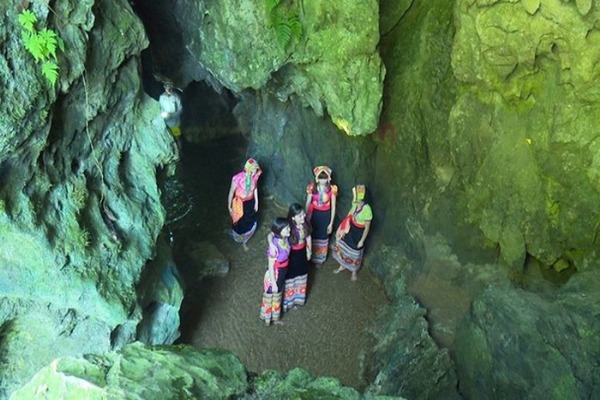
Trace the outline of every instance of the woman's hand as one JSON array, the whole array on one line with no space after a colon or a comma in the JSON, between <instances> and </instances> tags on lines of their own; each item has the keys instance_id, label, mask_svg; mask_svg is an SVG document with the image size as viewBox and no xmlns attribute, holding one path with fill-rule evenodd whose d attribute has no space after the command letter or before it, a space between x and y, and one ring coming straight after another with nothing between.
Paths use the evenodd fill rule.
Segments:
<instances>
[{"instance_id":1,"label":"woman's hand","mask_svg":"<svg viewBox=\"0 0 600 400\"><path fill-rule=\"evenodd\" d=\"M332 229L333 227L332 223L330 223L327 228L327 233L328 235L332 233Z\"/></svg>"},{"instance_id":2,"label":"woman's hand","mask_svg":"<svg viewBox=\"0 0 600 400\"><path fill-rule=\"evenodd\" d=\"M357 245L358 248L362 248L364 245L364 241L362 240L360 240Z\"/></svg>"}]
</instances>

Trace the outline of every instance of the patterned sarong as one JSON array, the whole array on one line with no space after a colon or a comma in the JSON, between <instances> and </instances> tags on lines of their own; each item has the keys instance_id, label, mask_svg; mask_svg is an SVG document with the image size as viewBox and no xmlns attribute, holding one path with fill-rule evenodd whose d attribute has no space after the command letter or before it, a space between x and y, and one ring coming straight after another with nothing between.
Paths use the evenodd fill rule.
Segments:
<instances>
[{"instance_id":1,"label":"patterned sarong","mask_svg":"<svg viewBox=\"0 0 600 400\"><path fill-rule=\"evenodd\" d=\"M363 248L359 249L354 249L344 242L344 240L340 240L336 242L334 247L332 256L336 262L346 269L352 272L357 272L361 267L364 250Z\"/></svg>"},{"instance_id":2,"label":"patterned sarong","mask_svg":"<svg viewBox=\"0 0 600 400\"><path fill-rule=\"evenodd\" d=\"M311 261L316 264L321 264L325 263L327 257L329 241L329 236L327 233L327 227L330 221L331 211L329 210L324 211L314 210L311 220L311 224L313 228L312 237L312 250Z\"/></svg>"},{"instance_id":3,"label":"patterned sarong","mask_svg":"<svg viewBox=\"0 0 600 400\"><path fill-rule=\"evenodd\" d=\"M316 264L324 264L326 260L328 251L329 242L329 238L323 239L314 239L313 237L312 244L312 248L311 261Z\"/></svg>"},{"instance_id":4,"label":"patterned sarong","mask_svg":"<svg viewBox=\"0 0 600 400\"><path fill-rule=\"evenodd\" d=\"M296 306L302 306L305 304L307 292L307 283L308 273L291 279L287 279L285 282L285 290L284 294L283 307L284 313Z\"/></svg>"},{"instance_id":5,"label":"patterned sarong","mask_svg":"<svg viewBox=\"0 0 600 400\"><path fill-rule=\"evenodd\" d=\"M261 304L260 319L264 321L269 326L271 322L275 322L279 321L281 314L281 308L282 292L278 293L264 293Z\"/></svg>"}]
</instances>

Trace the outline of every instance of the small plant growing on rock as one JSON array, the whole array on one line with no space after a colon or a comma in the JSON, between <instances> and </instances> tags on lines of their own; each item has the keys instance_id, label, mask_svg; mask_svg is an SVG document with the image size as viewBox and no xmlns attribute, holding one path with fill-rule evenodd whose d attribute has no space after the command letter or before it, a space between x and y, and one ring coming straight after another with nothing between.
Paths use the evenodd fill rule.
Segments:
<instances>
[{"instance_id":1,"label":"small plant growing on rock","mask_svg":"<svg viewBox=\"0 0 600 400\"><path fill-rule=\"evenodd\" d=\"M54 86L56 83L59 73L59 68L56 61L56 49L64 50L64 43L56 33L51 29L46 28L39 30L36 28L37 18L33 12L26 9L19 14L19 23L23 29L22 32L22 37L25 47L34 58L37 63L42 62L41 67L42 75Z\"/></svg>"},{"instance_id":2,"label":"small plant growing on rock","mask_svg":"<svg viewBox=\"0 0 600 400\"><path fill-rule=\"evenodd\" d=\"M281 0L265 0L265 4L270 26L274 31L278 42L282 49L286 48L293 38L300 39L303 33L303 27L300 21L298 13L293 11L288 7L281 6Z\"/></svg>"}]
</instances>

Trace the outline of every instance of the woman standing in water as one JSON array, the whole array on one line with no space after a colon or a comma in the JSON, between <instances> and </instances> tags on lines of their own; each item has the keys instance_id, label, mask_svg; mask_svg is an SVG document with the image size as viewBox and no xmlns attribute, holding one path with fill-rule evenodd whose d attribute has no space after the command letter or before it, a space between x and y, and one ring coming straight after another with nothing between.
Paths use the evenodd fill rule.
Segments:
<instances>
[{"instance_id":1,"label":"woman standing in water","mask_svg":"<svg viewBox=\"0 0 600 400\"><path fill-rule=\"evenodd\" d=\"M260 319L265 321L266 325L270 325L271 321L275 323L280 323L281 311L282 293L286 276L290 252L289 235L290 237L290 225L287 219L278 216L273 223L267 238L268 246L267 252L268 266L263 282L264 291L261 306Z\"/></svg>"},{"instance_id":2,"label":"woman standing in water","mask_svg":"<svg viewBox=\"0 0 600 400\"><path fill-rule=\"evenodd\" d=\"M366 199L366 187L363 185L357 185L352 189L353 193L353 200L351 209L340 225L336 233L336 244L334 248L332 256L341 266L333 272L337 274L345 269L351 271L351 281L357 280L357 272L361 267L364 250L365 241L369 233L372 219L373 217L371 208Z\"/></svg>"},{"instance_id":3,"label":"woman standing in water","mask_svg":"<svg viewBox=\"0 0 600 400\"><path fill-rule=\"evenodd\" d=\"M310 183L307 187L306 209L312 228L312 260L315 264L320 265L326 261L329 241L329 237L332 232L333 222L336 210L336 201L338 190L337 186L331 183L331 176L332 170L326 166L318 166L313 169L315 181Z\"/></svg>"},{"instance_id":4,"label":"woman standing in water","mask_svg":"<svg viewBox=\"0 0 600 400\"><path fill-rule=\"evenodd\" d=\"M248 250L247 243L256 231L257 225L257 214L259 205L257 183L262 171L259 165L253 158L249 158L244 165L244 170L234 175L232 179L228 196L228 208L230 216L232 220L232 229L231 233L234 240L238 243L242 243L244 250Z\"/></svg>"},{"instance_id":5,"label":"woman standing in water","mask_svg":"<svg viewBox=\"0 0 600 400\"><path fill-rule=\"evenodd\" d=\"M290 206L288 214L288 220L290 224L291 232L290 236L291 252L289 258L289 264L285 282L284 299L284 312L294 308L305 304L307 292L307 282L309 263L312 251L311 228L306 219L306 215L301 205L296 202Z\"/></svg>"}]
</instances>

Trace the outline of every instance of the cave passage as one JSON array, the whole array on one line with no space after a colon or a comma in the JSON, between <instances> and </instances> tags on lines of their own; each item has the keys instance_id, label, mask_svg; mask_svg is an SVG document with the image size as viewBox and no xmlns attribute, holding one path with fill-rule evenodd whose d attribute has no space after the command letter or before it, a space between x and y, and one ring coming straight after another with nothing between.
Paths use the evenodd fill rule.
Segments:
<instances>
[{"instance_id":1,"label":"cave passage","mask_svg":"<svg viewBox=\"0 0 600 400\"><path fill-rule=\"evenodd\" d=\"M180 343L187 343L199 348L220 348L234 351L251 372L261 372L266 369L286 371L299 366L317 375L337 377L344 384L362 390L368 383L361 373L361 356L374 344L365 331L372 322L379 308L387 302L382 289L365 268L359 272L359 281L351 282L349 273L332 274L335 264L331 259L320 269L312 267L309 273L309 291L307 304L298 310L292 310L283 316L284 324L267 327L258 317L262 292L262 280L266 265L266 238L272 219L287 214L287 208L277 204L275 200L260 195L259 226L257 233L249 243L250 250L246 252L226 234L229 224L226 201L231 175L239 169L245 158L245 140L238 135L211 141L201 145L186 143L176 175L166 182L166 195L174 256L186 284L185 297L180 314L182 323ZM194 265L186 255L198 242L210 242L230 261L230 270L224 277L198 278L198 265Z\"/></svg>"}]
</instances>

